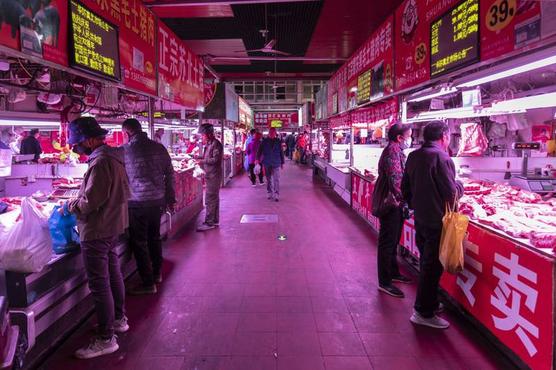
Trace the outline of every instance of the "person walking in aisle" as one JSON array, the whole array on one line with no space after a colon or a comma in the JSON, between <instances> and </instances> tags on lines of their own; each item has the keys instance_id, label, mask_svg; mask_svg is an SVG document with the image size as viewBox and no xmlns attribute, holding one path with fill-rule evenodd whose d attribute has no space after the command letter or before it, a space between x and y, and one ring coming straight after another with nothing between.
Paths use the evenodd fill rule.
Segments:
<instances>
[{"instance_id":1,"label":"person walking in aisle","mask_svg":"<svg viewBox=\"0 0 556 370\"><path fill-rule=\"evenodd\" d=\"M206 214L204 223L197 228L197 231L207 231L219 226L219 193L222 182L223 172L222 164L223 158L223 147L220 141L215 138L213 125L208 124L204 124L200 126L199 132L202 136L204 147L203 155L198 158L198 162L203 168L205 172L206 189L205 194L205 198Z\"/></svg>"},{"instance_id":2,"label":"person walking in aisle","mask_svg":"<svg viewBox=\"0 0 556 370\"><path fill-rule=\"evenodd\" d=\"M122 129L128 138L128 143L123 146L125 153L125 165L130 185L131 195L128 203L130 223L129 231L130 235L130 247L136 260L138 272L143 283L127 291L132 295L155 294L157 290L156 283L162 283L162 244L160 232L160 224L162 215L166 210L173 211L176 202L174 186L174 171L169 153L163 145L149 138L142 130L141 124L135 119L126 119L122 125Z\"/></svg>"},{"instance_id":3,"label":"person walking in aisle","mask_svg":"<svg viewBox=\"0 0 556 370\"><path fill-rule=\"evenodd\" d=\"M389 143L382 153L378 165L378 177L373 198L373 204L378 200L376 209L380 209L380 213L375 215L379 217L380 225L377 261L378 266L379 290L394 297L403 298L404 294L400 289L392 284L393 282L410 283L412 280L400 274L397 259L397 250L402 232L404 199L401 190L401 186L406 158L403 150L410 147L412 130L408 125L395 124L389 130L388 135Z\"/></svg>"},{"instance_id":4,"label":"person walking in aisle","mask_svg":"<svg viewBox=\"0 0 556 370\"><path fill-rule=\"evenodd\" d=\"M256 187L256 181L258 177L260 185L264 185L264 175L262 169L260 171L257 176L255 172L255 168L257 164L257 156L262 140L262 134L256 132L253 138L247 147L246 153L248 158L250 179L253 187Z\"/></svg>"},{"instance_id":5,"label":"person walking in aisle","mask_svg":"<svg viewBox=\"0 0 556 370\"><path fill-rule=\"evenodd\" d=\"M257 156L257 163L262 163L264 167L267 180L267 185L268 199L278 202L279 201L280 171L283 167L285 162L284 155L281 146L281 141L277 136L277 132L275 128L270 128L268 137L263 140L259 148Z\"/></svg>"},{"instance_id":6,"label":"person walking in aisle","mask_svg":"<svg viewBox=\"0 0 556 370\"><path fill-rule=\"evenodd\" d=\"M70 200L60 208L61 212L70 212L77 216L80 235L81 249L90 290L94 301L98 324L98 336L93 337L90 343L74 352L77 358L88 359L112 353L119 349L115 332L122 333L129 330L124 308L125 298L125 288L116 250L117 238L124 233L128 226L128 210L127 203L129 196L128 180L125 169L123 149L110 147L105 144L105 137L108 132L100 127L93 117L80 117L69 124L69 143L75 153L88 155L88 169L86 173L77 198Z\"/></svg>"},{"instance_id":7,"label":"person walking in aisle","mask_svg":"<svg viewBox=\"0 0 556 370\"><path fill-rule=\"evenodd\" d=\"M293 159L293 155L295 150L296 141L295 137L293 133L290 133L286 138L287 151L286 156L291 160Z\"/></svg>"},{"instance_id":8,"label":"person walking in aisle","mask_svg":"<svg viewBox=\"0 0 556 370\"><path fill-rule=\"evenodd\" d=\"M297 149L299 150L300 154L300 159L298 163L300 162L302 164L306 164L306 157L307 141L307 137L306 133L301 133L297 141Z\"/></svg>"},{"instance_id":9,"label":"person walking in aisle","mask_svg":"<svg viewBox=\"0 0 556 370\"><path fill-rule=\"evenodd\" d=\"M414 324L428 326L434 328L444 329L449 327L449 322L435 315L440 307L438 296L439 283L443 270L442 266L439 260L439 251L442 228L442 221L447 204L452 204L463 195L463 185L455 180L455 166L448 153L448 149L450 142L450 134L448 126L442 122L435 121L428 124L424 130L424 138L425 142L421 148L411 153L408 157L402 182L402 192L405 200L414 211L416 234L416 243L420 253L420 270L416 300L414 306L414 312L410 319Z\"/></svg>"}]
</instances>

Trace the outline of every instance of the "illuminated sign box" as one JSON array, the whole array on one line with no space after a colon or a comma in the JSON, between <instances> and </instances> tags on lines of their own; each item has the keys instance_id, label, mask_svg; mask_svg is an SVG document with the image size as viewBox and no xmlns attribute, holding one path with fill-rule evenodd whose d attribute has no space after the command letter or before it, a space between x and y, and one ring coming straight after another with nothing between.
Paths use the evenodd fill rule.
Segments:
<instances>
[{"instance_id":1,"label":"illuminated sign box","mask_svg":"<svg viewBox=\"0 0 556 370\"><path fill-rule=\"evenodd\" d=\"M371 71L369 70L360 75L358 78L358 82L357 99L359 104L364 103L370 100L371 88Z\"/></svg>"},{"instance_id":2,"label":"illuminated sign box","mask_svg":"<svg viewBox=\"0 0 556 370\"><path fill-rule=\"evenodd\" d=\"M281 120L272 120L271 123L271 128L282 128L283 126L283 121Z\"/></svg>"},{"instance_id":3,"label":"illuminated sign box","mask_svg":"<svg viewBox=\"0 0 556 370\"><path fill-rule=\"evenodd\" d=\"M70 66L81 69L94 74L116 80L120 80L121 76L119 56L118 29L113 25L91 11L80 3L74 0L70 0L70 35L69 39L71 48L70 53Z\"/></svg>"},{"instance_id":4,"label":"illuminated sign box","mask_svg":"<svg viewBox=\"0 0 556 370\"><path fill-rule=\"evenodd\" d=\"M431 24L431 46L430 50L431 58L431 76L437 76L476 62L479 58L479 0L464 0L441 17L436 21Z\"/></svg>"}]
</instances>

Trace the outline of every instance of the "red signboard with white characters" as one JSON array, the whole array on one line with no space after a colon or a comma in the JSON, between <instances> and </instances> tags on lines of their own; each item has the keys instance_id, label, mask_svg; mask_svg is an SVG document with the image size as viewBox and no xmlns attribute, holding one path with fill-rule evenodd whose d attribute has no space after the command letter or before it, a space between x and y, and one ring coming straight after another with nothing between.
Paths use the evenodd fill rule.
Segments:
<instances>
[{"instance_id":1,"label":"red signboard with white characters","mask_svg":"<svg viewBox=\"0 0 556 370\"><path fill-rule=\"evenodd\" d=\"M79 1L97 15L117 26L119 30L119 51L122 83L130 88L156 96L156 54L155 41L156 23L154 14L144 6L140 0L81 0Z\"/></svg>"},{"instance_id":2,"label":"red signboard with white characters","mask_svg":"<svg viewBox=\"0 0 556 370\"><path fill-rule=\"evenodd\" d=\"M416 242L416 235L414 219L412 218L405 221L403 227L400 241L400 245L406 249L411 255L418 259L420 255Z\"/></svg>"},{"instance_id":3,"label":"red signboard with white characters","mask_svg":"<svg viewBox=\"0 0 556 370\"><path fill-rule=\"evenodd\" d=\"M9 1L7 0L2 2L3 5L0 10L0 17L2 20L0 31L0 44L15 50L21 50L20 27L20 23L33 27L36 32L42 39L42 56L44 60L66 66L68 65L68 0L36 1Z\"/></svg>"},{"instance_id":4,"label":"red signboard with white characters","mask_svg":"<svg viewBox=\"0 0 556 370\"><path fill-rule=\"evenodd\" d=\"M352 124L366 124L375 123L381 121L388 121L388 125L392 124L397 120L399 109L398 98L393 98L386 101L377 103L369 107L359 109L351 113L351 120Z\"/></svg>"},{"instance_id":5,"label":"red signboard with white characters","mask_svg":"<svg viewBox=\"0 0 556 370\"><path fill-rule=\"evenodd\" d=\"M518 355L531 369L546 370L553 369L554 311L554 260L543 256L481 227L470 223L466 245L465 270L457 275L443 274L441 286L505 345Z\"/></svg>"},{"instance_id":6,"label":"red signboard with white characters","mask_svg":"<svg viewBox=\"0 0 556 370\"><path fill-rule=\"evenodd\" d=\"M296 112L256 112L254 116L255 123L255 127L261 129L267 129L271 127L274 121L276 127L278 121L282 123L282 127L277 127L275 128L290 129L299 129L299 114Z\"/></svg>"},{"instance_id":7,"label":"red signboard with white characters","mask_svg":"<svg viewBox=\"0 0 556 370\"><path fill-rule=\"evenodd\" d=\"M352 189L351 198L352 208L362 217L369 222L373 229L378 232L379 228L379 220L371 214L372 206L372 194L374 190L374 183L371 182L356 174L352 174Z\"/></svg>"},{"instance_id":8,"label":"red signboard with white characters","mask_svg":"<svg viewBox=\"0 0 556 370\"><path fill-rule=\"evenodd\" d=\"M333 105L333 97L337 94L339 108L339 112L347 111L349 104L349 90L348 86L357 86L357 80L359 75L371 69L371 98L378 98L393 92L393 51L394 47L393 38L394 18L392 14L383 23L353 55L332 77L328 85L328 107L329 112L334 112Z\"/></svg>"},{"instance_id":9,"label":"red signboard with white characters","mask_svg":"<svg viewBox=\"0 0 556 370\"><path fill-rule=\"evenodd\" d=\"M507 0L482 0L480 9L481 39L481 59L486 60L497 58L512 51L526 48L535 44L541 40L543 31L541 25L542 21L541 12L541 1ZM542 27L548 26L543 23Z\"/></svg>"},{"instance_id":10,"label":"red signboard with white characters","mask_svg":"<svg viewBox=\"0 0 556 370\"><path fill-rule=\"evenodd\" d=\"M396 91L412 87L429 80L430 78L430 25L439 17L460 1L458 0L443 0L439 1L423 0L406 0L396 9L395 16L395 50L396 54L395 65L395 87Z\"/></svg>"},{"instance_id":11,"label":"red signboard with white characters","mask_svg":"<svg viewBox=\"0 0 556 370\"><path fill-rule=\"evenodd\" d=\"M198 111L204 111L204 85L203 81L204 65L201 59L197 56L162 22L158 22L158 69L159 97L180 105L187 109Z\"/></svg>"},{"instance_id":12,"label":"red signboard with white characters","mask_svg":"<svg viewBox=\"0 0 556 370\"><path fill-rule=\"evenodd\" d=\"M333 129L343 128L347 128L351 127L351 116L349 113L345 113L338 116L330 118L329 121L329 127Z\"/></svg>"}]
</instances>

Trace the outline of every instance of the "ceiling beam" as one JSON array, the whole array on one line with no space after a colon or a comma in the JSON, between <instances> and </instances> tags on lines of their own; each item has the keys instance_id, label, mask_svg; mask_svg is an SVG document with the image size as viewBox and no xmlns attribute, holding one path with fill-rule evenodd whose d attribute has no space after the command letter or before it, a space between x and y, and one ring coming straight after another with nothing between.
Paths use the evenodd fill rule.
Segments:
<instances>
[{"instance_id":1,"label":"ceiling beam","mask_svg":"<svg viewBox=\"0 0 556 370\"><path fill-rule=\"evenodd\" d=\"M147 7L151 7L155 8L157 7L178 6L189 7L187 6L220 5L237 5L250 4L273 3L280 3L305 2L309 1L313 2L322 0L208 0L204 1L194 0L171 0L155 1L147 0L143 2Z\"/></svg>"}]
</instances>

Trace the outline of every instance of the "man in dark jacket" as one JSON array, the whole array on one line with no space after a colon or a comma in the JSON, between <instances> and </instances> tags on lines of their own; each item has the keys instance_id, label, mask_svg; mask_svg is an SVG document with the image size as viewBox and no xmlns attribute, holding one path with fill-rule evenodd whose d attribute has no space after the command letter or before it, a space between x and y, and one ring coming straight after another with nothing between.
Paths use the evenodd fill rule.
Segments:
<instances>
[{"instance_id":1,"label":"man in dark jacket","mask_svg":"<svg viewBox=\"0 0 556 370\"><path fill-rule=\"evenodd\" d=\"M286 154L289 159L292 160L294 151L295 151L296 140L294 135L295 134L291 133L286 137L287 152Z\"/></svg>"},{"instance_id":2,"label":"man in dark jacket","mask_svg":"<svg viewBox=\"0 0 556 370\"><path fill-rule=\"evenodd\" d=\"M275 128L270 128L268 137L263 140L259 148L257 156L257 162L262 163L265 169L265 173L267 178L267 185L268 199L278 202L279 201L280 169L282 170L285 162L284 153L281 146L281 141L277 136L277 132Z\"/></svg>"},{"instance_id":3,"label":"man in dark jacket","mask_svg":"<svg viewBox=\"0 0 556 370\"><path fill-rule=\"evenodd\" d=\"M33 154L34 156L33 161L38 162L39 158L42 153L42 148L38 139L40 136L39 129L31 129L28 136L22 140L20 150L20 155L29 155Z\"/></svg>"},{"instance_id":4,"label":"man in dark jacket","mask_svg":"<svg viewBox=\"0 0 556 370\"><path fill-rule=\"evenodd\" d=\"M176 202L174 186L174 172L169 153L163 145L148 138L142 130L141 124L135 119L128 119L123 122L122 129L129 139L128 144L124 145L126 170L130 184L131 195L128 203L130 222L130 245L136 260L138 271L142 281L141 285L129 290L131 295L153 294L157 292L156 283L162 283L161 267L163 262L160 229L161 218L163 211L172 210Z\"/></svg>"},{"instance_id":5,"label":"man in dark jacket","mask_svg":"<svg viewBox=\"0 0 556 370\"><path fill-rule=\"evenodd\" d=\"M447 152L450 142L450 135L448 126L442 122L431 122L424 128L424 136L425 144L419 149L410 154L407 161L402 182L402 190L405 200L415 212L416 243L420 252L420 271L416 301L414 307L414 312L410 320L415 324L444 329L449 327L449 322L435 315L439 308L438 294L439 284L443 269L439 259L439 250L442 228L442 219L444 215L446 204L452 204L463 195L463 186L455 180L455 166Z\"/></svg>"},{"instance_id":6,"label":"man in dark jacket","mask_svg":"<svg viewBox=\"0 0 556 370\"><path fill-rule=\"evenodd\" d=\"M223 170L222 166L223 160L223 147L220 141L214 136L214 127L209 124L204 124L200 127L199 132L202 136L204 147L203 155L198 158L198 162L203 168L205 172L206 191L205 192L205 205L206 209L205 222L196 229L201 232L210 230L219 226L219 192L221 187L223 176Z\"/></svg>"},{"instance_id":7,"label":"man in dark jacket","mask_svg":"<svg viewBox=\"0 0 556 370\"><path fill-rule=\"evenodd\" d=\"M94 300L98 323L98 335L86 346L76 351L76 358L87 359L113 353L119 349L115 333L122 333L129 330L124 308L125 290L116 249L118 237L123 234L128 226L128 212L127 203L129 195L129 188L124 163L123 149L109 147L104 142L107 131L101 128L93 117L82 117L72 122L69 127L69 143L75 153L88 155L88 169L86 173L77 198L70 200L61 208L61 212L69 212L77 215L82 253L90 290Z\"/></svg>"}]
</instances>

